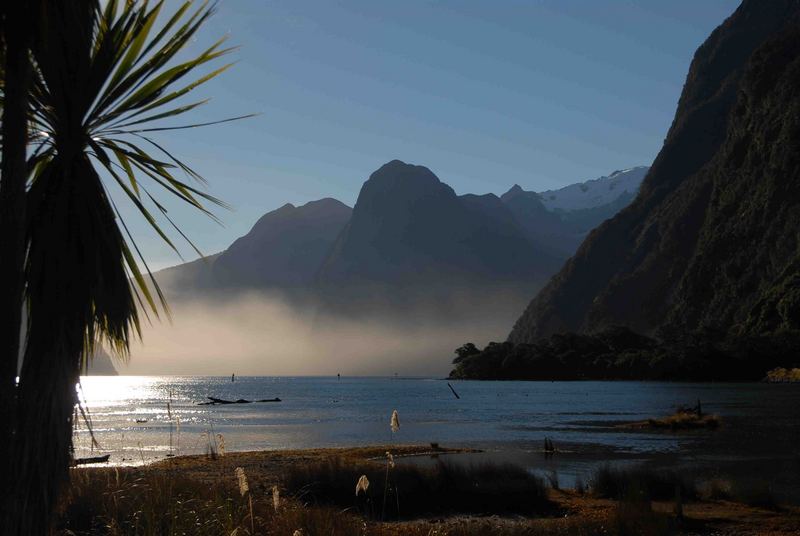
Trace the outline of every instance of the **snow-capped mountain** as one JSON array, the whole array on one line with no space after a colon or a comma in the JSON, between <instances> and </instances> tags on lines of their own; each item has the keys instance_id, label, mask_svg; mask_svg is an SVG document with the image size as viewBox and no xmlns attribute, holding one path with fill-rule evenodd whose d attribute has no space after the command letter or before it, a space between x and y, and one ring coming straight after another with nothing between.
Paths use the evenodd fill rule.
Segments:
<instances>
[{"instance_id":1,"label":"snow-capped mountain","mask_svg":"<svg viewBox=\"0 0 800 536\"><path fill-rule=\"evenodd\" d=\"M642 181L649 170L648 166L640 166L623 170L619 170L600 178L570 185L560 189L543 191L539 193L543 204L549 211L569 211L593 208L612 203L625 193L632 199L636 194Z\"/></svg>"}]
</instances>

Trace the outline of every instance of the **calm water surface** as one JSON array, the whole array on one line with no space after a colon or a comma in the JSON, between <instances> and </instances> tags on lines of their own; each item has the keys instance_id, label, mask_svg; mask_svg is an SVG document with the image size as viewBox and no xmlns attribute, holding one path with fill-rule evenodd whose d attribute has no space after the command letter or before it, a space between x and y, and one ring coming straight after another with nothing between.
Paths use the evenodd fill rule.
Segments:
<instances>
[{"instance_id":1,"label":"calm water surface","mask_svg":"<svg viewBox=\"0 0 800 536\"><path fill-rule=\"evenodd\" d=\"M443 446L466 446L484 449L486 454L469 456L471 461L501 458L541 471L557 470L564 486L602 463L644 461L714 473L743 472L766 479L785 492L797 491L800 483L800 385L738 384L697 384L628 382L450 382L462 398L456 400L445 381L435 379L239 377L232 383L229 377L82 377L82 393L99 447L92 449L87 427L81 423L74 431L78 457L109 453L113 464L135 464L163 458L168 454L204 453L210 435L223 434L226 451L438 442ZM669 414L678 405L694 404L699 398L705 412L721 415L724 423L720 430L684 433L624 431L614 428L618 423ZM279 397L283 402L206 406L197 405L209 396L227 399L261 399ZM546 436L563 452L547 460L540 449ZM388 425L393 409L399 413L402 428L393 436Z\"/></svg>"}]
</instances>

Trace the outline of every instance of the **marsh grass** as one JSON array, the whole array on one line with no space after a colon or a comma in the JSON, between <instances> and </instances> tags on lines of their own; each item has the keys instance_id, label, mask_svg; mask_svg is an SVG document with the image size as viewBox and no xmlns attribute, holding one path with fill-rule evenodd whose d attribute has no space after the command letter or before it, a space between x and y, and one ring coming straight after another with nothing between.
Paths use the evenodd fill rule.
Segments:
<instances>
[{"instance_id":1,"label":"marsh grass","mask_svg":"<svg viewBox=\"0 0 800 536\"><path fill-rule=\"evenodd\" d=\"M354 508L332 504L317 504L291 497L282 497L276 510L272 488L250 485L243 497L235 472L226 472L224 478L189 478L179 470L105 468L72 470L73 480L63 506L57 534L127 536L186 535L209 536L248 536L256 534L267 536L303 535L370 536L624 536L628 535L661 536L675 532L676 526L669 514L654 511L644 494L634 490L620 500L609 515L577 517L568 511L551 511L552 517L543 517L534 513L526 520L516 516L468 517L430 516L421 514L419 519L403 522L377 522L359 514ZM507 511L518 489L505 484L509 477L522 478L515 470L494 467L479 469L466 468L455 478L451 472L447 478L457 480L465 477L480 489L487 480L492 482L493 501L504 501L504 509L491 504L473 513L496 514ZM421 498L431 503L461 499L465 496L451 486L442 485ZM349 479L344 492L352 504L354 480ZM367 488L379 498L382 491L379 479ZM454 513L464 513L464 505L487 497L482 495L460 504ZM382 464L375 464L377 473L386 474ZM534 492L545 489L540 481ZM425 471L419 471L420 478L427 478ZM407 501L404 516L413 501ZM365 474L374 474L372 465ZM402 464L394 469L406 470Z\"/></svg>"},{"instance_id":2,"label":"marsh grass","mask_svg":"<svg viewBox=\"0 0 800 536\"><path fill-rule=\"evenodd\" d=\"M283 501L279 511L275 509L271 493L261 496L248 489L243 496L237 476L224 480L207 481L185 478L176 471L149 471L132 476L129 472L112 469L97 470L73 471L73 478L61 511L57 534L126 536L130 535L143 536L180 535L214 536L235 534L245 536L254 534L277 535L293 534L296 529L306 536L321 534L363 535L363 521L354 514L327 507L305 508L297 502Z\"/></svg>"},{"instance_id":3,"label":"marsh grass","mask_svg":"<svg viewBox=\"0 0 800 536\"><path fill-rule=\"evenodd\" d=\"M57 529L57 534L127 536L156 536L178 534L202 536L236 535L243 536L258 534L281 536L294 534L298 531L305 536L323 535L360 536L370 535L385 536L409 535L474 536L486 534L562 534L561 531L536 531L511 529L487 531L492 524L479 522L465 527L431 532L427 523L419 527L385 525L368 523L351 509L320 505L310 507L295 500L282 500L280 510L275 510L271 494L260 495L249 488L242 497L237 476L221 481L207 481L186 478L177 471L149 471L133 473L112 469L73 471L72 483L64 502ZM601 532L570 532L569 534L602 534ZM252 497L252 515L248 501ZM352 484L347 490L352 497Z\"/></svg>"},{"instance_id":4,"label":"marsh grass","mask_svg":"<svg viewBox=\"0 0 800 536\"><path fill-rule=\"evenodd\" d=\"M590 489L597 496L620 500L625 499L630 500L637 495L646 500L675 500L677 493L680 489L680 497L684 500L692 500L699 497L698 490L693 480L677 473L669 471L655 470L643 467L619 468L606 465L596 470L590 481Z\"/></svg>"},{"instance_id":5,"label":"marsh grass","mask_svg":"<svg viewBox=\"0 0 800 536\"><path fill-rule=\"evenodd\" d=\"M732 500L751 506L779 512L783 510L775 493L774 492L770 483L766 481L750 481L746 482L735 482L731 490Z\"/></svg>"},{"instance_id":6,"label":"marsh grass","mask_svg":"<svg viewBox=\"0 0 800 536\"><path fill-rule=\"evenodd\" d=\"M733 485L730 480L721 478L713 478L702 483L699 490L702 497L709 500L733 500Z\"/></svg>"},{"instance_id":7,"label":"marsh grass","mask_svg":"<svg viewBox=\"0 0 800 536\"><path fill-rule=\"evenodd\" d=\"M699 487L700 493L704 499L730 501L779 512L783 509L771 485L768 481L749 478L742 480L738 480L716 477L703 482Z\"/></svg>"},{"instance_id":8,"label":"marsh grass","mask_svg":"<svg viewBox=\"0 0 800 536\"><path fill-rule=\"evenodd\" d=\"M214 434L213 428L209 431L207 430L201 433L201 440L205 442L205 455L207 459L216 460L221 455L220 448L218 441L217 435Z\"/></svg>"},{"instance_id":9,"label":"marsh grass","mask_svg":"<svg viewBox=\"0 0 800 536\"><path fill-rule=\"evenodd\" d=\"M549 485L553 490L560 490L560 485L558 473L554 470L552 470L547 473L546 478Z\"/></svg>"},{"instance_id":10,"label":"marsh grass","mask_svg":"<svg viewBox=\"0 0 800 536\"><path fill-rule=\"evenodd\" d=\"M73 471L72 482L67 494L61 516L60 530L69 530L76 535L93 534L154 536L165 534L196 534L200 536L232 533L237 527L251 525L245 522L249 513L246 500L238 498L232 487L217 483L210 484L181 477L178 473L167 471L153 471L134 476L125 471L111 470L91 470L87 471Z\"/></svg>"},{"instance_id":11,"label":"marsh grass","mask_svg":"<svg viewBox=\"0 0 800 536\"><path fill-rule=\"evenodd\" d=\"M653 510L650 500L644 499L636 490L631 490L630 494L619 501L609 527L611 533L621 536L663 536L674 533L676 529L675 522L663 513L658 513Z\"/></svg>"},{"instance_id":12,"label":"marsh grass","mask_svg":"<svg viewBox=\"0 0 800 536\"><path fill-rule=\"evenodd\" d=\"M578 475L575 480L574 490L580 495L584 495L586 492L586 485L584 482L583 478L579 475Z\"/></svg>"},{"instance_id":13,"label":"marsh grass","mask_svg":"<svg viewBox=\"0 0 800 536\"><path fill-rule=\"evenodd\" d=\"M546 486L542 479L518 467L510 465L490 465L462 466L440 462L430 469L407 465L397 465L389 473L383 465L344 463L340 458L330 458L317 463L290 468L284 475L283 485L287 492L308 504L321 505L334 505L340 508L357 508L369 519L386 519L413 518L423 515L456 513L541 514L555 511L555 507L547 498ZM358 481L361 475L366 475L372 485L360 497L356 505L353 494L353 483ZM381 494L388 489L390 496L384 509ZM385 480L390 476L392 480L390 485Z\"/></svg>"}]
</instances>

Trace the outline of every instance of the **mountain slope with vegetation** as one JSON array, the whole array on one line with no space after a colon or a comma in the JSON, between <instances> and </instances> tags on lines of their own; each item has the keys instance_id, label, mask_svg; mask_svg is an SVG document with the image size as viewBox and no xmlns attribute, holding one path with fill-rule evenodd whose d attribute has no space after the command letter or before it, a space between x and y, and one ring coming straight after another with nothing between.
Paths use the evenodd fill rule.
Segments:
<instances>
[{"instance_id":1,"label":"mountain slope with vegetation","mask_svg":"<svg viewBox=\"0 0 800 536\"><path fill-rule=\"evenodd\" d=\"M782 295L796 282L798 195L796 60L798 2L789 0L766 3L747 1L707 39L695 55L674 121L663 148L643 184L635 202L592 232L576 254L538 295L515 326L508 340L527 343L543 336L566 331L591 332L613 325L623 325L649 335L665 329L734 328L757 333L782 327L797 327L792 299Z\"/></svg>"},{"instance_id":2,"label":"mountain slope with vegetation","mask_svg":"<svg viewBox=\"0 0 800 536\"><path fill-rule=\"evenodd\" d=\"M570 370L570 376L708 379L761 379L770 368L795 364L800 319L800 135L800 2L788 0L765 3L747 0L697 50L667 140L633 203L591 233L571 260L534 299L515 326L506 343L458 357L455 377L527 377L545 375L544 368ZM614 348L597 342L607 330L620 328L654 337L648 348ZM494 371L489 360L506 372Z\"/></svg>"}]
</instances>

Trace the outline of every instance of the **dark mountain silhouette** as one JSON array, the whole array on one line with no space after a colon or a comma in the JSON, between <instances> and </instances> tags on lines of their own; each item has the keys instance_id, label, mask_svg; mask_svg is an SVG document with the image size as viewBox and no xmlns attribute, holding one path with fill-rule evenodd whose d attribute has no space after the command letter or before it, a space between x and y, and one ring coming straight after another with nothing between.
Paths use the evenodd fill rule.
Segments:
<instances>
[{"instance_id":1,"label":"dark mountain silhouette","mask_svg":"<svg viewBox=\"0 0 800 536\"><path fill-rule=\"evenodd\" d=\"M248 233L220 254L158 272L157 278L171 298L197 298L205 295L232 296L244 290L268 291L307 310L343 315L418 322L491 318L497 324L512 322L526 304L529 295L539 289L573 251L587 230L582 227L598 223L609 216L610 199L606 189L615 187L609 182L626 180L625 189L639 185L624 172L585 183L594 185L587 198L576 197L581 209L548 211L537 194L514 187L500 198L493 194L459 196L428 169L394 160L374 172L364 184L353 210L333 198L315 201L299 207L288 204L263 216ZM576 203L575 194L568 188L554 192L567 203Z\"/></svg>"},{"instance_id":2,"label":"dark mountain silhouette","mask_svg":"<svg viewBox=\"0 0 800 536\"><path fill-rule=\"evenodd\" d=\"M800 5L797 0L746 1L719 27L695 53L674 120L661 151L647 175L634 202L592 232L576 253L531 303L510 334L510 342L527 343L560 332L593 333L614 325L625 326L641 333L667 336L702 329L758 335L776 330L800 328L800 247L797 230L800 226L800 92Z\"/></svg>"},{"instance_id":3,"label":"dark mountain silhouette","mask_svg":"<svg viewBox=\"0 0 800 536\"><path fill-rule=\"evenodd\" d=\"M566 224L558 214L547 209L543 203L539 193L523 190L519 185L515 185L500 197L524 230L531 241L540 248L564 259L570 256L575 251L584 234L573 231L570 226Z\"/></svg>"},{"instance_id":4,"label":"dark mountain silhouette","mask_svg":"<svg viewBox=\"0 0 800 536\"><path fill-rule=\"evenodd\" d=\"M174 293L190 293L200 290L263 289L276 288L285 289L306 288L312 285L316 273L351 214L351 208L334 199L326 198L297 207L288 204L266 214L258 220L249 233L238 239L224 252L159 272L157 279Z\"/></svg>"},{"instance_id":5,"label":"dark mountain silhouette","mask_svg":"<svg viewBox=\"0 0 800 536\"><path fill-rule=\"evenodd\" d=\"M508 208L494 195L458 197L451 187L443 183L427 168L393 160L374 172L362 187L351 218L319 273L319 282L324 285L360 284L364 282L387 284L434 286L455 284L461 281L485 282L542 278L553 272L558 260L553 255L535 248Z\"/></svg>"},{"instance_id":6,"label":"dark mountain silhouette","mask_svg":"<svg viewBox=\"0 0 800 536\"><path fill-rule=\"evenodd\" d=\"M119 374L111 359L110 355L102 348L96 348L94 354L88 364L87 370L84 372L87 375L115 376Z\"/></svg>"},{"instance_id":7,"label":"dark mountain silhouette","mask_svg":"<svg viewBox=\"0 0 800 536\"><path fill-rule=\"evenodd\" d=\"M337 237L350 218L352 209L339 201L330 198L326 198L297 207L288 204L263 216L248 234L236 240L214 263L215 275L217 279L231 285L250 287L276 286L285 287L301 287L310 284Z\"/></svg>"}]
</instances>

